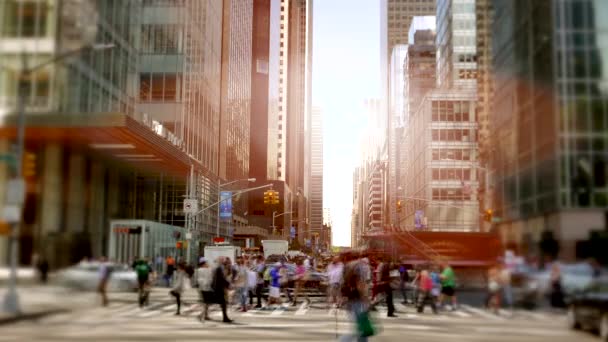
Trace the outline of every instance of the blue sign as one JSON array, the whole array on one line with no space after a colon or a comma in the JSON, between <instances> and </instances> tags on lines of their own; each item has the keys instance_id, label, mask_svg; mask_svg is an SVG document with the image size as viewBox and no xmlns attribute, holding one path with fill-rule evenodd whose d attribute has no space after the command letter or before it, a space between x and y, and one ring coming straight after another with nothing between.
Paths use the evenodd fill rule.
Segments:
<instances>
[{"instance_id":1,"label":"blue sign","mask_svg":"<svg viewBox=\"0 0 608 342\"><path fill-rule=\"evenodd\" d=\"M415 228L423 228L424 226L423 220L424 214L425 213L421 210L416 210L415 215Z\"/></svg>"},{"instance_id":2,"label":"blue sign","mask_svg":"<svg viewBox=\"0 0 608 342\"><path fill-rule=\"evenodd\" d=\"M232 192L228 191L223 191L221 192L220 193L220 199L221 201L219 205L220 214L220 218L222 219L226 219L228 220L232 218Z\"/></svg>"},{"instance_id":3,"label":"blue sign","mask_svg":"<svg viewBox=\"0 0 608 342\"><path fill-rule=\"evenodd\" d=\"M296 237L296 229L293 225L290 229L290 235L292 239Z\"/></svg>"}]
</instances>

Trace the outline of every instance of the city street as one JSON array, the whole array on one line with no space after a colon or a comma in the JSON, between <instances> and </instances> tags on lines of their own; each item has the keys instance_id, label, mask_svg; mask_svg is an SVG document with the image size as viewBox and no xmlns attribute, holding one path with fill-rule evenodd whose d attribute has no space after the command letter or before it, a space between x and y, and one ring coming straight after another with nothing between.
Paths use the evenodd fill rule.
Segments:
<instances>
[{"instance_id":1,"label":"city street","mask_svg":"<svg viewBox=\"0 0 608 342\"><path fill-rule=\"evenodd\" d=\"M175 303L167 294L167 289L155 288L149 306L141 310L135 303L136 295L132 293L121 293L111 294L111 305L105 308L97 306L95 293L72 293L54 288L50 297L46 291L31 292L27 300L31 302L37 297L50 298L69 307L70 311L47 316L37 320L28 320L2 326L0 341L83 341L135 340L158 341L170 340L189 341L297 340L326 341L336 340L336 334L341 335L349 332L352 326L345 311L328 309L316 298L309 309L303 305L272 310L251 310L246 313L236 312L233 307L229 315L234 321L233 325L221 323L221 313L216 306L210 314L212 321L202 323L196 318L200 311L195 291L191 291L185 297L181 316L175 316ZM397 304L398 318L386 318L386 308L380 307L374 318L379 330L379 335L371 340L378 341L446 341L546 341L549 337L553 342L564 341L597 341L597 337L589 333L568 331L564 315L545 311L531 312L517 309L511 314L504 312L497 316L475 307L463 304L459 310L433 315L428 307L424 314L416 313L413 307Z\"/></svg>"}]
</instances>

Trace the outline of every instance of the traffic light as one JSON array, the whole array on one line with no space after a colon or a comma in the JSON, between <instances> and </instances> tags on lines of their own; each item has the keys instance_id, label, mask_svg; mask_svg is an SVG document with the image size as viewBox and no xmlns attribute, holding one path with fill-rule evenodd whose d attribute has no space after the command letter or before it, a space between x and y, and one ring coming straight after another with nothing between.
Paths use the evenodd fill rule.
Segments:
<instances>
[{"instance_id":1,"label":"traffic light","mask_svg":"<svg viewBox=\"0 0 608 342\"><path fill-rule=\"evenodd\" d=\"M484 213L484 220L491 223L493 218L493 210L491 209L486 209Z\"/></svg>"},{"instance_id":2,"label":"traffic light","mask_svg":"<svg viewBox=\"0 0 608 342\"><path fill-rule=\"evenodd\" d=\"M402 200L398 200L396 204L397 212L401 212L402 208Z\"/></svg>"},{"instance_id":3,"label":"traffic light","mask_svg":"<svg viewBox=\"0 0 608 342\"><path fill-rule=\"evenodd\" d=\"M22 168L23 176L26 178L34 177L36 174L36 156L34 153L26 152L23 157L23 161Z\"/></svg>"},{"instance_id":4,"label":"traffic light","mask_svg":"<svg viewBox=\"0 0 608 342\"><path fill-rule=\"evenodd\" d=\"M183 242L181 241L177 241L176 244L176 249L182 249L183 247Z\"/></svg>"},{"instance_id":5,"label":"traffic light","mask_svg":"<svg viewBox=\"0 0 608 342\"><path fill-rule=\"evenodd\" d=\"M272 190L268 190L264 192L264 198L263 196L264 202L264 204L270 204L272 200Z\"/></svg>"}]
</instances>

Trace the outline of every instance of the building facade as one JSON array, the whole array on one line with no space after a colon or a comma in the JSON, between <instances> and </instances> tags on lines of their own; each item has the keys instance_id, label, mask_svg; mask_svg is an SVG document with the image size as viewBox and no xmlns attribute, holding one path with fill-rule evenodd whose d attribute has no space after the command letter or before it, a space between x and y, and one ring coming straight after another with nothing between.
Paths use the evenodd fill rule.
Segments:
<instances>
[{"instance_id":1,"label":"building facade","mask_svg":"<svg viewBox=\"0 0 608 342\"><path fill-rule=\"evenodd\" d=\"M477 161L476 157L477 145L476 139L475 96L468 92L434 90L425 96L416 112L410 119L405 141L408 152L406 156L406 176L404 180L404 202L401 229L411 230L416 229L426 229L436 231L477 231L479 210L477 197L478 179L476 171Z\"/></svg>"},{"instance_id":2,"label":"building facade","mask_svg":"<svg viewBox=\"0 0 608 342\"><path fill-rule=\"evenodd\" d=\"M606 65L602 61L602 53L606 48L607 37L606 24L607 3L600 1L566 1L521 2L494 2L493 47L493 66L495 70L495 99L490 117L492 142L496 149L492 154L492 161L495 215L502 219L494 226L503 236L504 242L514 246L525 254L539 254L538 244L543 234L548 233L560 242L562 259L571 259L584 254L584 250L576 247L578 242L586 240L592 231L605 229L608 200L606 173L607 168L606 151L607 113L605 104L608 97L606 89Z\"/></svg>"},{"instance_id":3,"label":"building facade","mask_svg":"<svg viewBox=\"0 0 608 342\"><path fill-rule=\"evenodd\" d=\"M184 195L197 198L203 206L217 199L218 148L221 64L222 4L214 1L157 1L99 2L63 1L59 7L56 1L5 1L0 4L0 15L11 20L3 21L0 40L2 59L16 70L0 75L2 86L2 150L8 151L9 142L15 135L15 104L17 84L24 85L27 107L26 150L36 156L36 173L28 177L28 195L24 210L20 241L21 263L29 263L29 256L35 252L48 259L52 267L63 266L86 257L97 257L107 253L111 224L115 219L156 222L177 228L185 227L194 234L192 244L209 243L214 234L216 212L210 211L191 217L182 212ZM20 57L23 50L30 66L45 62L62 53L73 52L74 56L48 64L27 80L19 81ZM169 247L158 254L185 254L185 250ZM1 189L12 172L3 165ZM104 44L108 49L86 48L90 44ZM90 31L94 40L88 41L84 35ZM86 18L87 22L78 22L79 18Z\"/></svg>"}]
</instances>

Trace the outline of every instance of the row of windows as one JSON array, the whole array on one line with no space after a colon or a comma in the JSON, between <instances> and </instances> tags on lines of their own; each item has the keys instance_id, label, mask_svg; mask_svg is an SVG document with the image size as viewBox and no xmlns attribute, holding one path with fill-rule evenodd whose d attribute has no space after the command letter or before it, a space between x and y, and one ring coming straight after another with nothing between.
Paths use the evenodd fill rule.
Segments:
<instances>
[{"instance_id":1,"label":"row of windows","mask_svg":"<svg viewBox=\"0 0 608 342\"><path fill-rule=\"evenodd\" d=\"M432 172L432 180L460 180L462 181L467 180L471 180L471 170L467 168L466 169L458 168L442 168L438 169L433 167Z\"/></svg>"},{"instance_id":2,"label":"row of windows","mask_svg":"<svg viewBox=\"0 0 608 342\"><path fill-rule=\"evenodd\" d=\"M432 116L431 118L433 122L445 121L450 122L470 122L470 117L469 113L474 110L474 108L469 101L432 101Z\"/></svg>"},{"instance_id":3,"label":"row of windows","mask_svg":"<svg viewBox=\"0 0 608 342\"><path fill-rule=\"evenodd\" d=\"M142 73L140 76L140 80L139 97L141 101L174 101L180 98L181 86L181 76L177 74L167 73Z\"/></svg>"},{"instance_id":4,"label":"row of windows","mask_svg":"<svg viewBox=\"0 0 608 342\"><path fill-rule=\"evenodd\" d=\"M141 52L144 53L167 54L175 54L180 53L182 44L181 40L182 34L182 25L168 24L169 25L153 24L148 24L146 25L142 25L141 30Z\"/></svg>"},{"instance_id":5,"label":"row of windows","mask_svg":"<svg viewBox=\"0 0 608 342\"><path fill-rule=\"evenodd\" d=\"M469 161L471 159L472 149L432 149L432 160L436 161L441 160Z\"/></svg>"},{"instance_id":6,"label":"row of windows","mask_svg":"<svg viewBox=\"0 0 608 342\"><path fill-rule=\"evenodd\" d=\"M432 200L470 200L471 196L470 192L464 191L460 188L432 188Z\"/></svg>"},{"instance_id":7,"label":"row of windows","mask_svg":"<svg viewBox=\"0 0 608 342\"><path fill-rule=\"evenodd\" d=\"M473 142L476 140L472 139L471 130L467 129L432 129L432 141L444 141L465 142Z\"/></svg>"}]
</instances>

